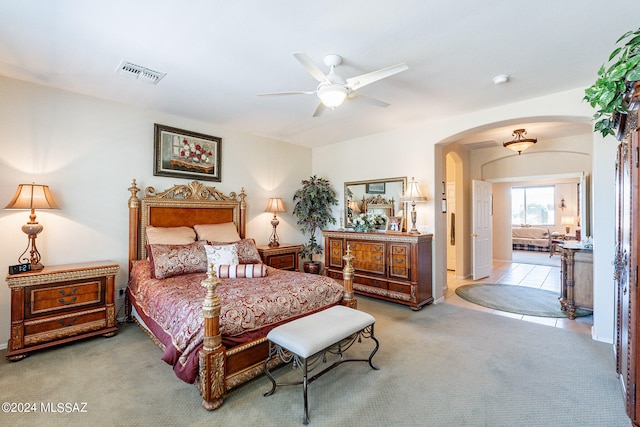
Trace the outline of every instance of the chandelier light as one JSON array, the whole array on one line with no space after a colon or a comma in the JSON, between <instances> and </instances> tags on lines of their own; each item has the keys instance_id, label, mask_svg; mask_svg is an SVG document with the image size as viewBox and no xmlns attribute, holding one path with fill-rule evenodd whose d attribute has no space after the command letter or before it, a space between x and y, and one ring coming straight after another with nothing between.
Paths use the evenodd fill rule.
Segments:
<instances>
[{"instance_id":1,"label":"chandelier light","mask_svg":"<svg viewBox=\"0 0 640 427\"><path fill-rule=\"evenodd\" d=\"M344 101L347 95L347 89L343 85L337 84L333 84L329 85L325 85L319 88L317 92L319 98L324 105L329 108L335 108L341 105Z\"/></svg>"},{"instance_id":2,"label":"chandelier light","mask_svg":"<svg viewBox=\"0 0 640 427\"><path fill-rule=\"evenodd\" d=\"M517 129L513 131L514 138L512 141L504 142L503 146L517 152L519 156L521 152L526 150L532 146L537 142L537 139L524 137L527 133L525 129Z\"/></svg>"}]
</instances>

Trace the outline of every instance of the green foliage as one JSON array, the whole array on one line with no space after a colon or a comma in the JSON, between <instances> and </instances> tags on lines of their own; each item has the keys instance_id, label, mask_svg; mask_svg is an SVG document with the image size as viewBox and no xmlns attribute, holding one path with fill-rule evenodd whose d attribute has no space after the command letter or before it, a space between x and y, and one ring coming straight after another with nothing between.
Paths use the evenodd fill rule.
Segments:
<instances>
[{"instance_id":1,"label":"green foliage","mask_svg":"<svg viewBox=\"0 0 640 427\"><path fill-rule=\"evenodd\" d=\"M321 254L323 250L322 246L316 240L315 234L318 229L322 229L330 223L335 225L336 221L331 214L331 207L338 204L337 196L329 181L314 175L307 179L301 181L302 187L295 192L293 199L295 203L293 213L298 219L297 223L300 227L301 232L310 234L309 242L303 246L301 253L302 258L312 260L314 254Z\"/></svg>"},{"instance_id":2,"label":"green foliage","mask_svg":"<svg viewBox=\"0 0 640 427\"><path fill-rule=\"evenodd\" d=\"M640 80L640 34L640 29L623 34L616 42L616 46L624 42L624 44L617 47L610 55L607 64L602 65L597 74L597 80L593 85L586 89L584 98L592 107L598 109L592 118L596 121L593 129L605 136L615 134L614 129L617 123L614 117L618 114L627 114L628 106L625 96L632 82Z\"/></svg>"}]
</instances>

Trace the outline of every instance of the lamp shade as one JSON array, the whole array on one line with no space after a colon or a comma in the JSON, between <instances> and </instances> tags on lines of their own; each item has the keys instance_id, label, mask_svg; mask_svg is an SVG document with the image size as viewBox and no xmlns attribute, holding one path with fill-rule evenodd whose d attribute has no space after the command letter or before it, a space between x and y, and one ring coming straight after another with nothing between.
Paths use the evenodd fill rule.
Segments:
<instances>
[{"instance_id":1,"label":"lamp shade","mask_svg":"<svg viewBox=\"0 0 640 427\"><path fill-rule=\"evenodd\" d=\"M8 204L4 209L57 209L59 208L52 196L48 186L33 183L31 184L19 184L16 192L12 200Z\"/></svg>"},{"instance_id":2,"label":"lamp shade","mask_svg":"<svg viewBox=\"0 0 640 427\"><path fill-rule=\"evenodd\" d=\"M286 212L282 198L270 198L268 201L267 208L266 206L265 212L271 212L275 214L277 212Z\"/></svg>"},{"instance_id":3,"label":"lamp shade","mask_svg":"<svg viewBox=\"0 0 640 427\"><path fill-rule=\"evenodd\" d=\"M412 179L409 183L407 189L403 195L401 199L404 202L423 202L427 201L427 198L423 196L420 190L418 183L413 176Z\"/></svg>"},{"instance_id":4,"label":"lamp shade","mask_svg":"<svg viewBox=\"0 0 640 427\"><path fill-rule=\"evenodd\" d=\"M353 201L353 200L348 202L348 206L354 214L355 213L360 213L361 211L357 201Z\"/></svg>"},{"instance_id":5,"label":"lamp shade","mask_svg":"<svg viewBox=\"0 0 640 427\"><path fill-rule=\"evenodd\" d=\"M574 218L571 216L562 216L561 219L561 225L574 225Z\"/></svg>"}]
</instances>

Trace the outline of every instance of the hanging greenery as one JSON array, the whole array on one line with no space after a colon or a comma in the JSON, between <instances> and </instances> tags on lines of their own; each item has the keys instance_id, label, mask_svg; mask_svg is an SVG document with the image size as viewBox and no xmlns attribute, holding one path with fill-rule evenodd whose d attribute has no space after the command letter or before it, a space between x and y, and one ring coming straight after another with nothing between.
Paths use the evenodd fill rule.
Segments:
<instances>
[{"instance_id":1,"label":"hanging greenery","mask_svg":"<svg viewBox=\"0 0 640 427\"><path fill-rule=\"evenodd\" d=\"M630 31L621 36L616 42L617 47L610 55L607 63L603 64L599 70L596 82L585 90L584 100L588 101L591 106L598 109L593 117L595 121L594 131L599 132L604 136L616 134L615 130L620 122L620 115L627 115L629 108L629 100L625 97L633 82L640 80L640 33L640 29L634 31Z\"/></svg>"}]
</instances>

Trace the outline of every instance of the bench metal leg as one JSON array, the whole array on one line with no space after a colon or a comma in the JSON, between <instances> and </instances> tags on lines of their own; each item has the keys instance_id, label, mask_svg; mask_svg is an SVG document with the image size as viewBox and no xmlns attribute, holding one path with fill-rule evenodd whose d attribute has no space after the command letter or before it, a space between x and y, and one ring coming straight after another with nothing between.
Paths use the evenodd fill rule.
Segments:
<instances>
[{"instance_id":1,"label":"bench metal leg","mask_svg":"<svg viewBox=\"0 0 640 427\"><path fill-rule=\"evenodd\" d=\"M373 370L380 370L373 363L372 359L379 349L379 341L374 335L374 325L372 324L348 338L333 345L321 352L308 358L302 358L277 344L269 341L269 354L265 360L265 373L269 379L272 386L270 390L264 393L265 397L273 394L278 386L298 385L302 384L303 388L304 414L303 417L303 424L307 425L309 422L308 399L308 385L321 376L344 362L367 362ZM302 381L278 383L269 370L268 363L274 356L280 358L285 364L292 361L302 368ZM366 338L370 338L375 342L375 346L367 359L344 359L343 354L356 340L360 342L362 337ZM311 366L311 370L315 369L315 364L321 355L322 361L326 363L326 352L338 355L339 359L331 365L309 378L309 359L312 359Z\"/></svg>"},{"instance_id":2,"label":"bench metal leg","mask_svg":"<svg viewBox=\"0 0 640 427\"><path fill-rule=\"evenodd\" d=\"M303 387L304 407L304 411L303 424L309 424L308 407L308 400L307 396L308 386L308 381L307 377L308 373L308 368L307 359L305 358L303 362Z\"/></svg>"}]
</instances>

